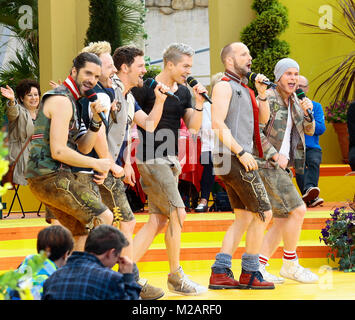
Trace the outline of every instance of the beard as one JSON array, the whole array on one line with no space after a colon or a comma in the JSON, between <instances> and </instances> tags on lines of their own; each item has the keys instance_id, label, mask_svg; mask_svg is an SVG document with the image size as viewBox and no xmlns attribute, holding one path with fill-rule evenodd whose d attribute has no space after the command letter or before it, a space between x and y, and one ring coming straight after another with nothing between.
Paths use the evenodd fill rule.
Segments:
<instances>
[{"instance_id":1,"label":"beard","mask_svg":"<svg viewBox=\"0 0 355 320\"><path fill-rule=\"evenodd\" d=\"M236 74L240 76L245 76L247 72L245 69L244 69L239 65L238 64L235 58L233 60L233 67Z\"/></svg>"}]
</instances>

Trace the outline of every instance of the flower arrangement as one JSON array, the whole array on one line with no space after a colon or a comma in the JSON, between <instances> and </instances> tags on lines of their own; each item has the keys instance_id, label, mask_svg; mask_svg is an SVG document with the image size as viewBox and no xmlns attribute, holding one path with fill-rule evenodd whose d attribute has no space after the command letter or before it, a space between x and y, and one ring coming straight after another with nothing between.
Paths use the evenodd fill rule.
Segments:
<instances>
[{"instance_id":1,"label":"flower arrangement","mask_svg":"<svg viewBox=\"0 0 355 320\"><path fill-rule=\"evenodd\" d=\"M355 211L354 202L347 207L336 208L331 216L332 219L326 221L326 226L321 231L322 236L318 238L322 241L332 250L327 255L334 262L335 258L339 258L339 269L348 272L355 272Z\"/></svg>"},{"instance_id":2,"label":"flower arrangement","mask_svg":"<svg viewBox=\"0 0 355 320\"><path fill-rule=\"evenodd\" d=\"M335 103L330 105L326 107L325 108L325 119L330 123L346 123L347 121L347 114L350 104L350 102L337 102Z\"/></svg>"},{"instance_id":3,"label":"flower arrangement","mask_svg":"<svg viewBox=\"0 0 355 320\"><path fill-rule=\"evenodd\" d=\"M0 300L28 300L41 299L38 297L38 293L33 286L32 276L36 274L43 266L44 262L47 258L47 254L43 251L39 254L33 255L29 261L26 269L24 273L20 272L17 270L11 270L1 275L0 276Z\"/></svg>"}]
</instances>

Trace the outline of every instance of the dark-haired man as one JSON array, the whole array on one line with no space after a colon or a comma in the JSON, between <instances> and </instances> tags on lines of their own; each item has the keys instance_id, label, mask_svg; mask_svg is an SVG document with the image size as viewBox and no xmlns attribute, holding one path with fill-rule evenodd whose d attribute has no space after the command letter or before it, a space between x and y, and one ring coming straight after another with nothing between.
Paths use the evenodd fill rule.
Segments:
<instances>
[{"instance_id":1,"label":"dark-haired man","mask_svg":"<svg viewBox=\"0 0 355 320\"><path fill-rule=\"evenodd\" d=\"M82 96L86 90L91 89L95 86L101 73L101 62L96 55L88 53L81 53L74 59L71 73L60 87L46 92L43 96L36 121L26 175L31 190L38 200L45 204L56 217L62 225L66 226L73 234L75 241L75 250L82 250L88 231L101 223L112 224L113 217L112 213L101 201L99 196L92 186L82 182L78 176L71 172L72 167L92 168L99 174L95 175L100 179L100 174L106 175L110 167L111 163L109 159L97 159L82 155L89 152L94 146L101 123L98 113L103 111L103 107L98 103L91 104L91 110L93 115L88 132L79 139L76 139L80 125L80 114L77 109L77 100Z\"/></svg>"},{"instance_id":2,"label":"dark-haired man","mask_svg":"<svg viewBox=\"0 0 355 320\"><path fill-rule=\"evenodd\" d=\"M125 193L125 186L121 179L123 172L121 166L124 162L125 182L131 185L135 184L134 173L130 163L130 148L123 153L125 142L130 142L130 129L134 122L148 130L150 125L154 129L160 118L166 96L159 91L165 91L161 84L157 85L156 92L161 99L157 99L152 112L148 116L136 103L129 90L134 86L142 85L142 78L146 71L143 51L133 46L126 46L117 48L113 57L111 57L111 45L105 41L89 43L82 51L96 54L102 62L102 72L98 82L94 89L100 101L105 102L108 109L107 116L109 128L100 132L96 143L94 147L96 152L92 155L96 157L110 158L112 162L109 174L99 187L103 202L110 208L114 215L114 223L118 223L120 229L128 240L129 245L124 248L123 254L133 260L133 248L132 243L133 233L136 222ZM134 274L137 281L142 286L141 299L157 299L164 295L164 291L147 284L146 279L140 279L138 267L134 263ZM83 119L87 129L92 116L88 99L84 98L80 100L83 107ZM117 103L117 107L110 109L110 102ZM120 159L124 153L124 160ZM80 135L86 132L81 130Z\"/></svg>"},{"instance_id":3,"label":"dark-haired man","mask_svg":"<svg viewBox=\"0 0 355 320\"><path fill-rule=\"evenodd\" d=\"M121 231L111 226L105 225L101 225L91 231L86 241L84 252L74 252L69 258L66 265L52 274L45 282L43 288L43 300L135 300L139 298L140 287L134 280L132 272L132 261L126 257L121 255L122 249L129 244ZM117 262L119 265L119 271L117 272L111 269Z\"/></svg>"}]
</instances>

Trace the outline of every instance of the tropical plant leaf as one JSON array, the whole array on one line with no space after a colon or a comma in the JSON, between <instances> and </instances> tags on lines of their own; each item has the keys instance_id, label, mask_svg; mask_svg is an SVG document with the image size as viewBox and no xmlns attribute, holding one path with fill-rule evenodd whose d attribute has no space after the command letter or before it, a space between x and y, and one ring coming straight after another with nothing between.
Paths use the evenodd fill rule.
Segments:
<instances>
[{"instance_id":1,"label":"tropical plant leaf","mask_svg":"<svg viewBox=\"0 0 355 320\"><path fill-rule=\"evenodd\" d=\"M128 0L120 0L117 7L118 18L119 24L119 28L123 45L128 44L135 41L140 37L146 38L147 36L144 28L144 24L146 13L146 9L143 1L139 0L134 1Z\"/></svg>"},{"instance_id":2,"label":"tropical plant leaf","mask_svg":"<svg viewBox=\"0 0 355 320\"><path fill-rule=\"evenodd\" d=\"M345 102L354 100L355 96L355 85L354 81L355 75L355 51L351 51L347 56L346 54L341 62L318 75L317 78L322 78L325 74L327 77L317 86L314 96L317 96L322 89L326 89L320 99L322 100L332 87L331 95L332 99L331 104L335 104L338 101L343 101ZM355 43L355 7L354 0L338 0L339 8L333 6L334 9L341 13L345 22L345 26L340 26L332 23L332 29L322 29L317 25L304 22L297 22L301 25L318 31L313 32L307 32L304 34L329 35L331 34L343 37ZM332 72L330 76L328 72Z\"/></svg>"}]
</instances>

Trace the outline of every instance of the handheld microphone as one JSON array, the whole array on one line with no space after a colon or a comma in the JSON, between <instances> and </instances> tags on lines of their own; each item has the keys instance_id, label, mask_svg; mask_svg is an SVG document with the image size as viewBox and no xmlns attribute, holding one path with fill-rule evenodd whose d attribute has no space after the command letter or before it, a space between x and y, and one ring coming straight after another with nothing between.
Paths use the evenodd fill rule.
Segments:
<instances>
[{"instance_id":1,"label":"handheld microphone","mask_svg":"<svg viewBox=\"0 0 355 320\"><path fill-rule=\"evenodd\" d=\"M246 76L250 81L255 82L255 81L257 74L253 72L248 72L246 75ZM276 84L272 82L267 80L263 80L262 83L273 88L276 88L277 86Z\"/></svg>"},{"instance_id":2,"label":"handheld microphone","mask_svg":"<svg viewBox=\"0 0 355 320\"><path fill-rule=\"evenodd\" d=\"M144 85L149 88L155 89L158 83L155 79L151 78L149 78L145 81ZM161 92L164 94L170 97L172 97L180 101L179 97L177 96L173 93L169 91L167 92Z\"/></svg>"},{"instance_id":3,"label":"handheld microphone","mask_svg":"<svg viewBox=\"0 0 355 320\"><path fill-rule=\"evenodd\" d=\"M96 92L92 89L89 89L84 92L85 97L91 102L95 102L97 100L97 96ZM98 114L101 119L103 122L106 128L107 130L109 126L105 116L104 112L99 112Z\"/></svg>"},{"instance_id":4,"label":"handheld microphone","mask_svg":"<svg viewBox=\"0 0 355 320\"><path fill-rule=\"evenodd\" d=\"M301 88L298 88L295 93L296 93L297 97L301 100L305 98L306 96L304 92ZM313 114L312 110L308 109L307 108L307 112L309 117L312 123L313 119Z\"/></svg>"},{"instance_id":5,"label":"handheld microphone","mask_svg":"<svg viewBox=\"0 0 355 320\"><path fill-rule=\"evenodd\" d=\"M198 81L194 78L190 76L190 77L187 78L187 82L189 86L193 88L194 86L198 84ZM207 101L211 104L212 104L212 102L208 95L204 92L205 93L200 93L200 95L202 95L205 99Z\"/></svg>"}]
</instances>

